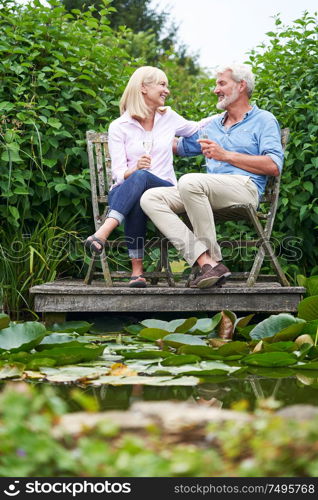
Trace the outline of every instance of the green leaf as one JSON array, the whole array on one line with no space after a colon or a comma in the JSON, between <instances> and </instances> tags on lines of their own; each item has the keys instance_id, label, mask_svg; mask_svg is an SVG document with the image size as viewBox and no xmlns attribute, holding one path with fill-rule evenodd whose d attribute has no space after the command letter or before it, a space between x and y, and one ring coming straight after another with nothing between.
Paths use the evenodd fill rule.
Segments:
<instances>
[{"instance_id":1,"label":"green leaf","mask_svg":"<svg viewBox=\"0 0 318 500\"><path fill-rule=\"evenodd\" d=\"M122 350L124 351L119 351L122 356L126 359L150 359L165 358L173 356L171 352L170 352L159 350L153 351L155 350L136 351Z\"/></svg>"},{"instance_id":2,"label":"green leaf","mask_svg":"<svg viewBox=\"0 0 318 500\"><path fill-rule=\"evenodd\" d=\"M36 346L43 339L47 332L45 327L41 323L35 322L26 322L22 324L14 324L4 329L0 330L0 352L7 351L15 352L30 349Z\"/></svg>"},{"instance_id":3,"label":"green leaf","mask_svg":"<svg viewBox=\"0 0 318 500\"><path fill-rule=\"evenodd\" d=\"M8 207L11 214L14 218L16 220L17 220L21 217L20 216L18 209L15 207L10 205L9 207Z\"/></svg>"},{"instance_id":4,"label":"green leaf","mask_svg":"<svg viewBox=\"0 0 318 500\"><path fill-rule=\"evenodd\" d=\"M51 349L47 349L37 353L32 356L32 359L46 359L44 358L54 359L57 365L63 365L95 360L98 357L104 352L105 346L100 344L99 346L92 344L81 344L83 345L72 347L56 347ZM39 365L43 366L43 362Z\"/></svg>"},{"instance_id":5,"label":"green leaf","mask_svg":"<svg viewBox=\"0 0 318 500\"><path fill-rule=\"evenodd\" d=\"M75 332L82 334L88 332L89 330L93 325L93 323L89 323L85 321L67 321L69 322L60 323L56 323L52 325L51 330L54 332L70 333Z\"/></svg>"},{"instance_id":6,"label":"green leaf","mask_svg":"<svg viewBox=\"0 0 318 500\"><path fill-rule=\"evenodd\" d=\"M58 120L54 118L49 118L47 124L56 129L60 129L62 127L62 123Z\"/></svg>"},{"instance_id":7,"label":"green leaf","mask_svg":"<svg viewBox=\"0 0 318 500\"><path fill-rule=\"evenodd\" d=\"M174 333L175 334L171 334L167 335L163 338L163 342L174 347L178 347L182 345L199 345L206 346L206 342L199 338L191 335Z\"/></svg>"},{"instance_id":8,"label":"green leaf","mask_svg":"<svg viewBox=\"0 0 318 500\"><path fill-rule=\"evenodd\" d=\"M0 313L0 330L9 326L10 321L10 317L6 314Z\"/></svg>"},{"instance_id":9,"label":"green leaf","mask_svg":"<svg viewBox=\"0 0 318 500\"><path fill-rule=\"evenodd\" d=\"M239 330L246 327L254 316L256 314L248 314L250 315L241 318L237 318L236 322L235 323L235 328L237 328Z\"/></svg>"},{"instance_id":10,"label":"green leaf","mask_svg":"<svg viewBox=\"0 0 318 500\"><path fill-rule=\"evenodd\" d=\"M126 331L131 334L136 335L143 329L143 327L142 325L138 325L135 324L124 327L124 331Z\"/></svg>"},{"instance_id":11,"label":"green leaf","mask_svg":"<svg viewBox=\"0 0 318 500\"><path fill-rule=\"evenodd\" d=\"M264 342L263 344L263 348L265 352L291 352L296 351L297 347L294 342L290 341L287 341L283 342L278 342L270 343Z\"/></svg>"},{"instance_id":12,"label":"green leaf","mask_svg":"<svg viewBox=\"0 0 318 500\"><path fill-rule=\"evenodd\" d=\"M193 354L206 359L221 359L222 357L217 353L218 351L208 346L198 345L183 345L178 349L178 353L183 354Z\"/></svg>"},{"instance_id":13,"label":"green leaf","mask_svg":"<svg viewBox=\"0 0 318 500\"><path fill-rule=\"evenodd\" d=\"M310 296L314 296L318 295L318 276L311 276L305 280L305 284L302 286L305 286L307 290L307 294Z\"/></svg>"},{"instance_id":14,"label":"green leaf","mask_svg":"<svg viewBox=\"0 0 318 500\"><path fill-rule=\"evenodd\" d=\"M318 327L318 318L317 320L309 321L306 323L303 329L302 333L311 335L313 338L314 340Z\"/></svg>"},{"instance_id":15,"label":"green leaf","mask_svg":"<svg viewBox=\"0 0 318 500\"><path fill-rule=\"evenodd\" d=\"M185 320L184 323L183 323L177 327L174 331L178 333L184 333L189 332L189 331L197 322L197 318L193 317Z\"/></svg>"},{"instance_id":16,"label":"green leaf","mask_svg":"<svg viewBox=\"0 0 318 500\"><path fill-rule=\"evenodd\" d=\"M273 352L269 353L251 354L242 359L242 363L246 364L251 365L266 367L282 367L289 366L293 365L297 363L297 359L292 355L286 352Z\"/></svg>"},{"instance_id":17,"label":"green leaf","mask_svg":"<svg viewBox=\"0 0 318 500\"><path fill-rule=\"evenodd\" d=\"M318 371L318 361L314 361L310 362L304 363L299 363L298 365L293 368L295 368L303 370L316 370ZM318 372L317 374L318 377Z\"/></svg>"},{"instance_id":18,"label":"green leaf","mask_svg":"<svg viewBox=\"0 0 318 500\"><path fill-rule=\"evenodd\" d=\"M302 300L298 305L298 317L308 321L314 320L318 319L318 296L316 295L314 296L308 297Z\"/></svg>"},{"instance_id":19,"label":"green leaf","mask_svg":"<svg viewBox=\"0 0 318 500\"><path fill-rule=\"evenodd\" d=\"M144 326L148 328L159 329L168 331L172 331L168 329L169 322L155 319L146 319L148 320L144 320L140 323Z\"/></svg>"},{"instance_id":20,"label":"green leaf","mask_svg":"<svg viewBox=\"0 0 318 500\"><path fill-rule=\"evenodd\" d=\"M143 328L138 334L139 337L145 338L149 340L153 340L154 341L162 338L169 334L169 332L165 330L163 330L159 328Z\"/></svg>"},{"instance_id":21,"label":"green leaf","mask_svg":"<svg viewBox=\"0 0 318 500\"><path fill-rule=\"evenodd\" d=\"M197 334L201 335L203 334L207 334L211 332L216 328L218 324L221 319L221 313L217 313L213 318L202 318L198 319L196 323L189 331L190 334Z\"/></svg>"},{"instance_id":22,"label":"green leaf","mask_svg":"<svg viewBox=\"0 0 318 500\"><path fill-rule=\"evenodd\" d=\"M303 184L303 188L308 191L312 194L314 189L314 186L312 182L310 181L305 181Z\"/></svg>"},{"instance_id":23,"label":"green leaf","mask_svg":"<svg viewBox=\"0 0 318 500\"><path fill-rule=\"evenodd\" d=\"M247 344L247 343L239 341L231 341L233 342L229 342L218 348L217 353L222 356L231 356L234 354L248 353L249 352L249 348Z\"/></svg>"},{"instance_id":24,"label":"green leaf","mask_svg":"<svg viewBox=\"0 0 318 500\"><path fill-rule=\"evenodd\" d=\"M185 355L178 355L170 356L163 360L161 363L162 366L179 366L181 365L195 363L201 360L202 359L198 356L189 354L188 355L184 354Z\"/></svg>"},{"instance_id":25,"label":"green leaf","mask_svg":"<svg viewBox=\"0 0 318 500\"><path fill-rule=\"evenodd\" d=\"M302 331L305 321L301 319L292 317L292 315L284 313L276 315L272 315L255 326L250 332L250 337L253 339L261 339L275 336L275 341L282 340L289 340L294 338Z\"/></svg>"},{"instance_id":26,"label":"green leaf","mask_svg":"<svg viewBox=\"0 0 318 500\"><path fill-rule=\"evenodd\" d=\"M81 340L81 341L69 335L61 334L57 333L53 333L44 337L40 344L37 345L36 348L37 351L41 351L45 349L50 349L56 347L78 347L82 345L86 341ZM89 337L87 337L86 343L88 343Z\"/></svg>"}]
</instances>

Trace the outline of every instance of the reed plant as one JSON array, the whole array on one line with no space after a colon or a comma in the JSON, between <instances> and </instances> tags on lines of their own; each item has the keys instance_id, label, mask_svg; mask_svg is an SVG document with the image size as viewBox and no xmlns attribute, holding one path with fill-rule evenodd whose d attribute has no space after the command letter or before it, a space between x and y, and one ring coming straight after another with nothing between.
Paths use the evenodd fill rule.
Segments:
<instances>
[{"instance_id":1,"label":"reed plant","mask_svg":"<svg viewBox=\"0 0 318 500\"><path fill-rule=\"evenodd\" d=\"M3 311L10 315L11 319L21 319L27 316L36 316L33 307L33 299L29 292L31 287L45 282L49 282L66 275L77 275L81 273L81 268L83 264L82 247L79 236L76 230L76 217L70 219L65 227L59 227L56 223L60 209L57 207L47 218L39 213L38 222L33 226L23 222L13 233L6 232L4 228L0 229L0 267L1 299Z\"/></svg>"}]
</instances>

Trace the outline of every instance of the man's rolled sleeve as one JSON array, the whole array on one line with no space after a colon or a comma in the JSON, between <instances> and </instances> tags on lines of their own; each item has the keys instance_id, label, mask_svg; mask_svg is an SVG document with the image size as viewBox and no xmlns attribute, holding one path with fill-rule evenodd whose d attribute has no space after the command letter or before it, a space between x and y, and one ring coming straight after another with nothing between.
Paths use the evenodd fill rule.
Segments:
<instances>
[{"instance_id":1,"label":"man's rolled sleeve","mask_svg":"<svg viewBox=\"0 0 318 500\"><path fill-rule=\"evenodd\" d=\"M189 137L187 137L179 138L177 146L177 154L180 156L194 156L202 154L201 146L200 145L197 141L199 137L199 135L197 132Z\"/></svg>"},{"instance_id":2,"label":"man's rolled sleeve","mask_svg":"<svg viewBox=\"0 0 318 500\"><path fill-rule=\"evenodd\" d=\"M262 133L260 139L260 154L269 156L273 160L280 172L282 171L284 156L284 154L281 143L281 134L279 125L277 121L271 113L270 116L263 125Z\"/></svg>"}]
</instances>

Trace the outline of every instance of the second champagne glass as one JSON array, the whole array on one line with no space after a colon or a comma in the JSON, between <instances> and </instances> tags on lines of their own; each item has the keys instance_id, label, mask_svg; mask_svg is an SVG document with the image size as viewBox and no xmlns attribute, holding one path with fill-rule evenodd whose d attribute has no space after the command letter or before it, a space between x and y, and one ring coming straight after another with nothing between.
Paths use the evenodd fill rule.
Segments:
<instances>
[{"instance_id":1,"label":"second champagne glass","mask_svg":"<svg viewBox=\"0 0 318 500\"><path fill-rule=\"evenodd\" d=\"M151 152L153 145L153 136L151 131L146 131L144 132L143 143L143 147L145 151L145 152L148 156Z\"/></svg>"},{"instance_id":2,"label":"second champagne glass","mask_svg":"<svg viewBox=\"0 0 318 500\"><path fill-rule=\"evenodd\" d=\"M198 130L199 139L207 139L209 138L207 132L205 128L203 127ZM205 161L203 165L203 166L207 167L207 160L205 156Z\"/></svg>"}]
</instances>

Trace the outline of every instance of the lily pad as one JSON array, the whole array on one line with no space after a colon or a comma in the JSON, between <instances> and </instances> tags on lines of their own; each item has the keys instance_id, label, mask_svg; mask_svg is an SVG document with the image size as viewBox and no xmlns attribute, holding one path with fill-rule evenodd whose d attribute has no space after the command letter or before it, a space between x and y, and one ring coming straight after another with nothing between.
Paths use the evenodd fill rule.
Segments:
<instances>
[{"instance_id":1,"label":"lily pad","mask_svg":"<svg viewBox=\"0 0 318 500\"><path fill-rule=\"evenodd\" d=\"M104 349L104 345L84 344L77 347L56 347L51 349L47 349L37 353L32 356L32 359L36 359L45 358L54 359L57 365L63 365L82 362L87 361L94 360L103 353Z\"/></svg>"},{"instance_id":2,"label":"lily pad","mask_svg":"<svg viewBox=\"0 0 318 500\"><path fill-rule=\"evenodd\" d=\"M88 340L80 340L76 337L66 334L53 333L44 337L40 344L36 345L36 350L40 351L46 349L50 349L56 347L77 347L84 343L88 343Z\"/></svg>"},{"instance_id":3,"label":"lily pad","mask_svg":"<svg viewBox=\"0 0 318 500\"><path fill-rule=\"evenodd\" d=\"M301 286L305 286L307 290L307 294L310 296L317 296L318 294L318 276L312 276L308 278L306 278L304 285Z\"/></svg>"},{"instance_id":4,"label":"lily pad","mask_svg":"<svg viewBox=\"0 0 318 500\"><path fill-rule=\"evenodd\" d=\"M183 323L175 328L174 332L179 333L184 333L189 332L197 322L197 318L193 317L186 319Z\"/></svg>"},{"instance_id":5,"label":"lily pad","mask_svg":"<svg viewBox=\"0 0 318 500\"><path fill-rule=\"evenodd\" d=\"M31 356L26 366L28 370L39 370L42 366L49 367L53 367L58 364L56 359L45 357L38 358L35 356L33 357Z\"/></svg>"},{"instance_id":6,"label":"lily pad","mask_svg":"<svg viewBox=\"0 0 318 500\"><path fill-rule=\"evenodd\" d=\"M221 319L221 315L219 312L217 315L217 319L209 318L202 318L198 319L194 326L190 329L188 333L194 335L198 335L207 334L213 331L216 327L218 323Z\"/></svg>"},{"instance_id":7,"label":"lily pad","mask_svg":"<svg viewBox=\"0 0 318 500\"><path fill-rule=\"evenodd\" d=\"M242 361L242 363L250 365L266 367L282 367L289 366L293 365L297 363L296 357L286 352L267 352L269 353L251 354L245 357Z\"/></svg>"},{"instance_id":8,"label":"lily pad","mask_svg":"<svg viewBox=\"0 0 318 500\"><path fill-rule=\"evenodd\" d=\"M126 377L106 376L102 376L98 378L100 379L90 381L88 385L98 386L106 384L115 385L142 385L161 386L159 387L168 386L194 386L199 384L200 379L196 377L184 377L176 378L169 376L136 376Z\"/></svg>"},{"instance_id":9,"label":"lily pad","mask_svg":"<svg viewBox=\"0 0 318 500\"><path fill-rule=\"evenodd\" d=\"M270 343L264 342L263 344L263 348L265 352L291 352L296 351L297 347L294 342L290 341L285 341L287 342L280 342Z\"/></svg>"},{"instance_id":10,"label":"lily pad","mask_svg":"<svg viewBox=\"0 0 318 500\"><path fill-rule=\"evenodd\" d=\"M60 368L56 368L42 367L40 372L45 375L46 380L50 382L83 382L87 380L95 379L109 372L109 368L105 367L98 367L68 366L64 366Z\"/></svg>"},{"instance_id":11,"label":"lily pad","mask_svg":"<svg viewBox=\"0 0 318 500\"><path fill-rule=\"evenodd\" d=\"M260 339L272 337L275 337L275 341L288 340L292 340L299 335L303 328L305 323L303 319L296 318L290 314L283 313L276 315L272 315L258 324L251 330L250 335L251 339Z\"/></svg>"},{"instance_id":12,"label":"lily pad","mask_svg":"<svg viewBox=\"0 0 318 500\"><path fill-rule=\"evenodd\" d=\"M216 352L219 352L210 347L205 345L206 346L196 345L183 345L178 349L178 353L183 354L192 354L202 357L200 358L211 359L221 359L222 357Z\"/></svg>"},{"instance_id":13,"label":"lily pad","mask_svg":"<svg viewBox=\"0 0 318 500\"><path fill-rule=\"evenodd\" d=\"M1 313L0 316L0 330L9 326L10 322L10 317L8 315Z\"/></svg>"},{"instance_id":14,"label":"lily pad","mask_svg":"<svg viewBox=\"0 0 318 500\"><path fill-rule=\"evenodd\" d=\"M170 357L175 355L170 352L159 350L148 350L137 352L139 351L127 351L127 350L122 352L123 357L126 359L148 359L165 358Z\"/></svg>"},{"instance_id":15,"label":"lily pad","mask_svg":"<svg viewBox=\"0 0 318 500\"><path fill-rule=\"evenodd\" d=\"M203 340L197 337L191 335L174 333L175 334L171 334L167 335L163 338L163 342L166 344L170 345L173 347L178 347L182 345L199 345L206 346L206 342Z\"/></svg>"},{"instance_id":16,"label":"lily pad","mask_svg":"<svg viewBox=\"0 0 318 500\"><path fill-rule=\"evenodd\" d=\"M134 324L126 327L124 327L124 331L126 331L131 334L134 335L138 335L138 333L145 327L142 325L138 324Z\"/></svg>"},{"instance_id":17,"label":"lily pad","mask_svg":"<svg viewBox=\"0 0 318 500\"><path fill-rule=\"evenodd\" d=\"M25 351L29 350L39 344L46 334L46 329L44 325L40 323L36 322L24 322L26 323L14 324L1 330L0 331L0 353L4 351L8 351L15 352L24 350Z\"/></svg>"},{"instance_id":18,"label":"lily pad","mask_svg":"<svg viewBox=\"0 0 318 500\"><path fill-rule=\"evenodd\" d=\"M234 326L239 330L246 327L254 316L256 314L251 314L244 317L236 319L235 324Z\"/></svg>"},{"instance_id":19,"label":"lily pad","mask_svg":"<svg viewBox=\"0 0 318 500\"><path fill-rule=\"evenodd\" d=\"M141 322L141 326L142 325L147 328L164 330L168 332L175 331L173 330L177 327L174 326L170 327L170 330L169 328L169 322L161 320L153 319L146 319ZM178 325L184 323L184 320L176 320L178 321Z\"/></svg>"},{"instance_id":20,"label":"lily pad","mask_svg":"<svg viewBox=\"0 0 318 500\"><path fill-rule=\"evenodd\" d=\"M298 307L298 317L304 319L302 320L310 321L318 319L318 295L314 296L308 297L299 302Z\"/></svg>"},{"instance_id":21,"label":"lily pad","mask_svg":"<svg viewBox=\"0 0 318 500\"><path fill-rule=\"evenodd\" d=\"M195 362L201 361L201 358L197 356L192 354L187 354L189 355L183 354L185 355L176 355L170 356L163 360L161 363L162 366L178 366L186 364L197 363Z\"/></svg>"},{"instance_id":22,"label":"lily pad","mask_svg":"<svg viewBox=\"0 0 318 500\"><path fill-rule=\"evenodd\" d=\"M69 333L76 332L80 334L86 333L93 325L93 323L89 323L85 321L66 321L68 322L60 323L56 323L51 327L51 331L56 332Z\"/></svg>"},{"instance_id":23,"label":"lily pad","mask_svg":"<svg viewBox=\"0 0 318 500\"><path fill-rule=\"evenodd\" d=\"M169 332L165 330L157 328L145 328L139 332L138 336L146 339L155 341L156 340L161 339L167 335L169 334Z\"/></svg>"},{"instance_id":24,"label":"lily pad","mask_svg":"<svg viewBox=\"0 0 318 500\"><path fill-rule=\"evenodd\" d=\"M307 334L311 335L314 340L318 330L318 319L310 321L309 321L305 324L303 329L302 332L303 334Z\"/></svg>"},{"instance_id":25,"label":"lily pad","mask_svg":"<svg viewBox=\"0 0 318 500\"><path fill-rule=\"evenodd\" d=\"M24 364L20 363L10 364L6 363L4 364L0 364L0 379L18 378L22 376L25 366Z\"/></svg>"},{"instance_id":26,"label":"lily pad","mask_svg":"<svg viewBox=\"0 0 318 500\"><path fill-rule=\"evenodd\" d=\"M299 364L295 366L295 368L303 370L317 370L318 372L318 361L310 361L312 362L303 363L299 363ZM317 375L318 377L318 374Z\"/></svg>"},{"instance_id":27,"label":"lily pad","mask_svg":"<svg viewBox=\"0 0 318 500\"><path fill-rule=\"evenodd\" d=\"M157 367L153 366L147 368L146 373L156 375L169 373L176 376L179 375L194 375L200 377L215 375L221 375L225 373L232 373L240 369L240 367L236 367L230 366L220 361L203 361L195 365L190 364L179 366L173 366Z\"/></svg>"},{"instance_id":28,"label":"lily pad","mask_svg":"<svg viewBox=\"0 0 318 500\"><path fill-rule=\"evenodd\" d=\"M249 353L249 348L247 344L247 343L239 341L232 341L234 342L229 342L218 348L217 353L222 356L226 356L224 357L235 355L233 354Z\"/></svg>"}]
</instances>

